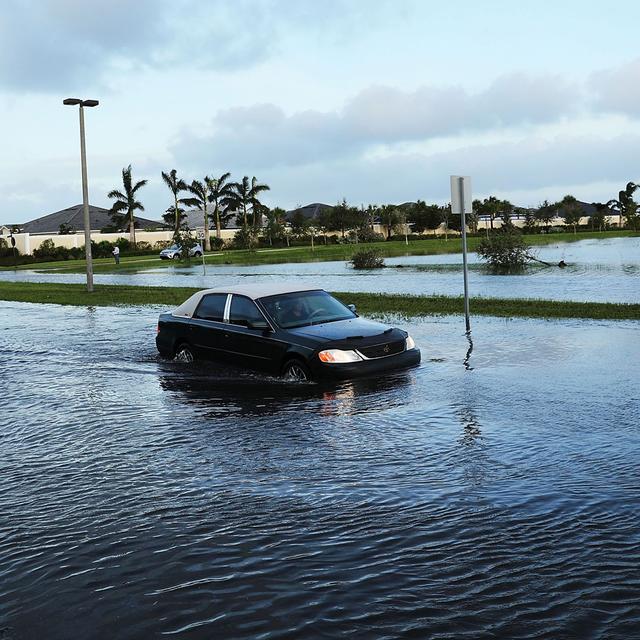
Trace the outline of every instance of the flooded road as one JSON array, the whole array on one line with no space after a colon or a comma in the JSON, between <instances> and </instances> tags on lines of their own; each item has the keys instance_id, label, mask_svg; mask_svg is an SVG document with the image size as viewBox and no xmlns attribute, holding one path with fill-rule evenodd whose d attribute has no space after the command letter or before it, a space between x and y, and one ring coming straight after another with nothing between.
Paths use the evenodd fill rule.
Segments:
<instances>
[{"instance_id":1,"label":"flooded road","mask_svg":"<svg viewBox=\"0 0 640 640\"><path fill-rule=\"evenodd\" d=\"M145 271L114 274L95 274L97 284L120 284L150 286L186 286L202 288L243 283L249 278L254 282L278 282L284 279L293 279L302 286L317 287L320 282L324 288L331 291L402 293L421 295L463 295L461 253L429 256L408 256L385 259L388 269L369 271L355 271L344 261L264 265L209 265L205 276L202 265L195 262L190 267L172 266ZM553 266L533 264L522 275L498 275L488 272L475 253L470 254L469 288L472 296L566 300L585 302L638 302L640 298L640 236L562 243L536 248L533 253ZM0 271L0 279L24 281L85 282L84 274L32 271ZM562 259L569 265L561 270L556 266Z\"/></svg>"},{"instance_id":2,"label":"flooded road","mask_svg":"<svg viewBox=\"0 0 640 640\"><path fill-rule=\"evenodd\" d=\"M0 389L2 402L0 476L0 636L3 640L83 638L400 638L631 638L640 627L640 485L640 401L637 379L640 345L638 323L483 319L474 322L472 350L459 319L443 318L398 323L412 332L424 355L421 367L382 378L335 384L292 384L201 364L188 365L157 359L154 343L157 308L94 309L3 302Z\"/></svg>"}]
</instances>

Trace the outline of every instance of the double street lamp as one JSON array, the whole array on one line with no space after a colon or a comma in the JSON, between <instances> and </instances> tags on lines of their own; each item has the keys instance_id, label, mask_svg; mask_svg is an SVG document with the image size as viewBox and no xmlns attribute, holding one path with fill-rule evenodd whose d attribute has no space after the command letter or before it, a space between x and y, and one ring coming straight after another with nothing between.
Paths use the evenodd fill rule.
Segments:
<instances>
[{"instance_id":1,"label":"double street lamp","mask_svg":"<svg viewBox=\"0 0 640 640\"><path fill-rule=\"evenodd\" d=\"M85 244L86 267L87 283L87 292L93 292L93 274L91 244L91 228L89 211L86 155L84 117L84 107L98 107L99 101L90 99L86 100L82 100L77 98L68 98L63 100L63 104L72 106L79 105L80 137L81 151L82 182Z\"/></svg>"}]
</instances>

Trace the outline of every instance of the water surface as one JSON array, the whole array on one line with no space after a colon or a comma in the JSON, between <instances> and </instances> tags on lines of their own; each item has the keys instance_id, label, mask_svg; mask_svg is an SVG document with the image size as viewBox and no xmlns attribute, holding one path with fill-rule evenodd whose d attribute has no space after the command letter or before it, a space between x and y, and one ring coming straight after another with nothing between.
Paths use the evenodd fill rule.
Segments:
<instances>
[{"instance_id":1,"label":"water surface","mask_svg":"<svg viewBox=\"0 0 640 640\"><path fill-rule=\"evenodd\" d=\"M638 323L483 319L474 322L472 351L456 318L399 323L415 336L425 358L419 368L378 378L337 384L292 384L208 365L186 365L157 359L153 343L157 310L148 308L88 309L3 302L0 392L3 403L0 475L0 638L338 638L630 638L640 629L639 402L636 365L640 360Z\"/></svg>"}]
</instances>

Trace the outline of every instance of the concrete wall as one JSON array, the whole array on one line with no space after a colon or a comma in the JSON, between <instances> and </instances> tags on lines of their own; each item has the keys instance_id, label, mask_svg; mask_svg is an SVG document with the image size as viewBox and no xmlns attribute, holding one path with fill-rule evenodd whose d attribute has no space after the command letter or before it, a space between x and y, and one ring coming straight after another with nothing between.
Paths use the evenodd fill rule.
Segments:
<instances>
[{"instance_id":1,"label":"concrete wall","mask_svg":"<svg viewBox=\"0 0 640 640\"><path fill-rule=\"evenodd\" d=\"M56 246L62 246L67 248L84 247L84 232L63 235L53 234L34 235L26 233L14 234L16 241L16 247L21 254L32 254L45 240L52 240ZM173 236L173 231L150 231L136 230L136 238L137 242L146 242L153 245L157 242L169 242ZM112 243L121 238L129 239L129 233L102 233L98 231L91 232L91 237L94 242L107 241ZM221 229L221 236L226 241L231 241L238 229ZM444 224L436 229L427 231L424 235L445 235ZM478 230L484 230L490 228L490 223L487 219L478 222ZM563 218L555 218L550 226L560 227L565 226ZM373 230L386 236L386 229L383 225L375 224ZM8 240L10 230L6 227L0 227L0 236ZM618 216L607 216L609 225L618 226ZM520 227L524 226L524 221L520 219L513 220L515 226ZM580 225L586 225L589 221L588 216L580 219ZM503 225L498 218L493 224L494 228L499 228ZM216 237L215 230L211 230L210 234L212 238ZM326 235L340 235L340 232L330 232ZM454 235L459 232L449 231L448 233ZM398 233L397 227L393 232Z\"/></svg>"}]
</instances>

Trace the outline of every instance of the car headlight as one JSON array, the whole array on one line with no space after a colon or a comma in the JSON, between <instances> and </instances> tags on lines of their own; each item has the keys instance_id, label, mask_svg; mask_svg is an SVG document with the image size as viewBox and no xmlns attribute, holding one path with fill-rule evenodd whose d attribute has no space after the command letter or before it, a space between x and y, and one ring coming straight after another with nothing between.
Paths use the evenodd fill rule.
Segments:
<instances>
[{"instance_id":1,"label":"car headlight","mask_svg":"<svg viewBox=\"0 0 640 640\"><path fill-rule=\"evenodd\" d=\"M318 356L321 362L326 363L347 363L361 361L362 359L355 351L351 350L329 349L328 350L324 350L318 353Z\"/></svg>"},{"instance_id":2,"label":"car headlight","mask_svg":"<svg viewBox=\"0 0 640 640\"><path fill-rule=\"evenodd\" d=\"M413 339L410 335L407 335L405 342L406 344L406 350L410 350L415 348L415 343Z\"/></svg>"}]
</instances>

